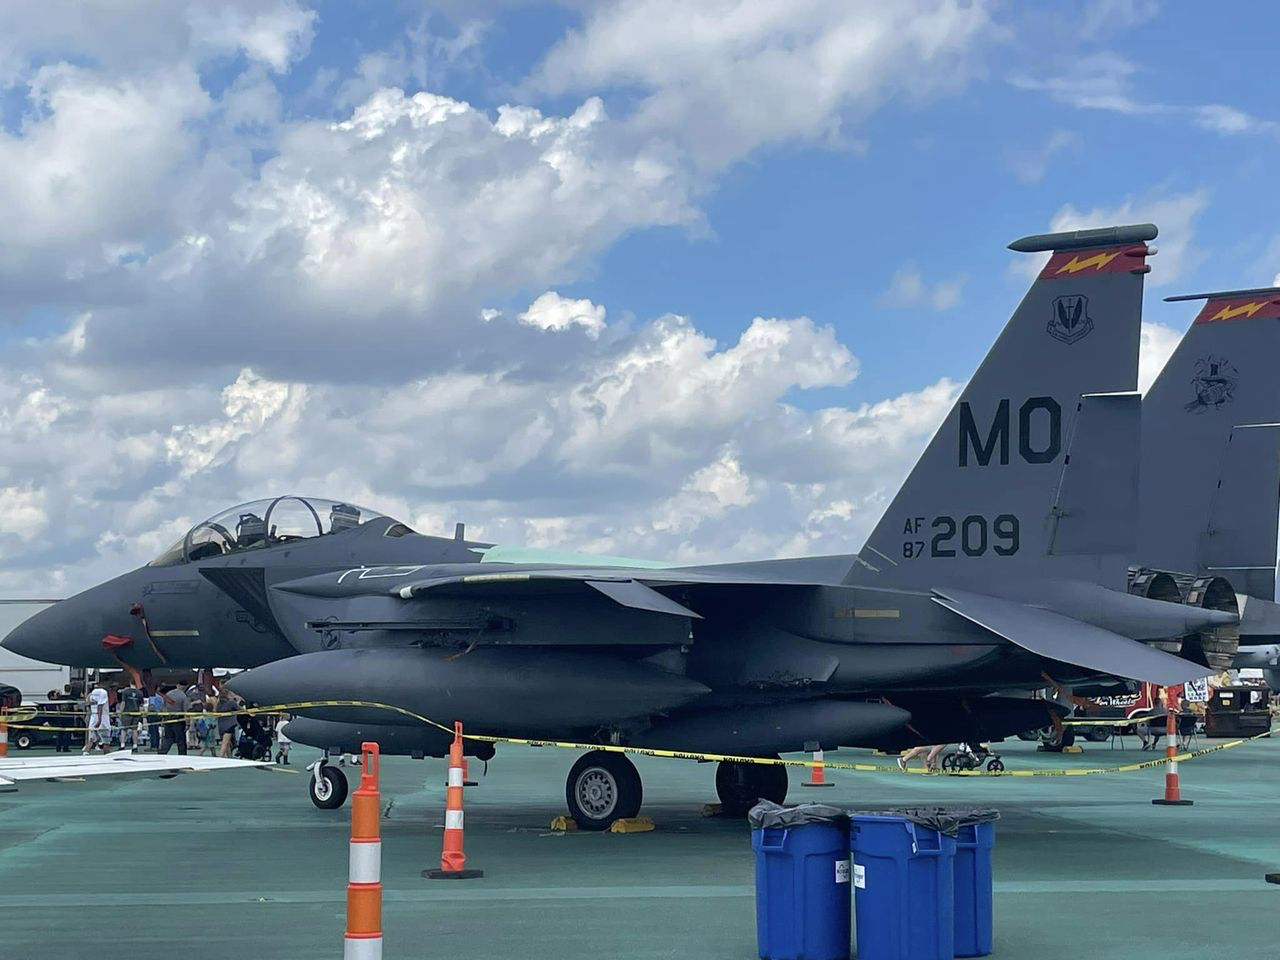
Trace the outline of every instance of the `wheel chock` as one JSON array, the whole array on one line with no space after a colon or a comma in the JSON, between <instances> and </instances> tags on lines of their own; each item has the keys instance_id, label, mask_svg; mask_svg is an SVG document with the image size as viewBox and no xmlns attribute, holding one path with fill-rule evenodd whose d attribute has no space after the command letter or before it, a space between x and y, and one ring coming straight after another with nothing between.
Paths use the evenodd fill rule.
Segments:
<instances>
[{"instance_id":1,"label":"wheel chock","mask_svg":"<svg viewBox=\"0 0 1280 960\"><path fill-rule=\"evenodd\" d=\"M655 830L655 823L650 817L635 817L633 818L624 818L614 821L609 828L609 833L635 833L650 832Z\"/></svg>"},{"instance_id":2,"label":"wheel chock","mask_svg":"<svg viewBox=\"0 0 1280 960\"><path fill-rule=\"evenodd\" d=\"M1065 754L1081 754L1084 752L1082 747L1078 745L1069 745L1062 748L1061 752Z\"/></svg>"},{"instance_id":3,"label":"wheel chock","mask_svg":"<svg viewBox=\"0 0 1280 960\"><path fill-rule=\"evenodd\" d=\"M558 816L551 821L550 826L551 831L564 832L574 831L578 829L578 825L572 817L564 816Z\"/></svg>"},{"instance_id":4,"label":"wheel chock","mask_svg":"<svg viewBox=\"0 0 1280 960\"><path fill-rule=\"evenodd\" d=\"M704 805L702 809L702 817L714 817L723 815L723 808L721 804L717 803L710 803Z\"/></svg>"}]
</instances>

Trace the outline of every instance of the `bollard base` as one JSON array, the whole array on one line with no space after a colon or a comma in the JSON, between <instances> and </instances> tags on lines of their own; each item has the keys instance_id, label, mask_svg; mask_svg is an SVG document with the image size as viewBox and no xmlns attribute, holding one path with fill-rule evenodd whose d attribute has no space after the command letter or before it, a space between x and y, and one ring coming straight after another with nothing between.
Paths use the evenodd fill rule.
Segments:
<instances>
[{"instance_id":1,"label":"bollard base","mask_svg":"<svg viewBox=\"0 0 1280 960\"><path fill-rule=\"evenodd\" d=\"M448 871L440 869L431 869L421 871L422 877L430 879L465 879L480 878L484 876L484 871L476 869L467 869L452 871Z\"/></svg>"},{"instance_id":2,"label":"bollard base","mask_svg":"<svg viewBox=\"0 0 1280 960\"><path fill-rule=\"evenodd\" d=\"M1188 806L1193 805L1194 801L1186 799L1170 800L1161 798L1159 799L1154 799L1150 802L1154 805L1177 806Z\"/></svg>"}]
</instances>

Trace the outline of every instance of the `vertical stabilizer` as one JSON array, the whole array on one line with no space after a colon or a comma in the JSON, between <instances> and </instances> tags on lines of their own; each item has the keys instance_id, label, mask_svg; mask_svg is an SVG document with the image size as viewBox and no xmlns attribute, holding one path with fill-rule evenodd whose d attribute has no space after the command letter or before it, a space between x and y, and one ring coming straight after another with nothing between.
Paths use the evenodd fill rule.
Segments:
<instances>
[{"instance_id":1,"label":"vertical stabilizer","mask_svg":"<svg viewBox=\"0 0 1280 960\"><path fill-rule=\"evenodd\" d=\"M1169 298L1173 301L1204 299L1204 305L1143 401L1138 564L1188 574L1218 574L1226 576L1240 592L1273 600L1278 512L1280 508L1280 453L1276 428L1269 426L1280 421L1280 288L1259 289Z\"/></svg>"},{"instance_id":2,"label":"vertical stabilizer","mask_svg":"<svg viewBox=\"0 0 1280 960\"><path fill-rule=\"evenodd\" d=\"M849 579L899 585L928 585L1011 573L1047 554L1050 511L1082 394L1132 392L1136 385L1143 277L1157 228L1145 224L1022 238L1009 246L1019 252L1051 252L1051 256L864 546Z\"/></svg>"}]
</instances>

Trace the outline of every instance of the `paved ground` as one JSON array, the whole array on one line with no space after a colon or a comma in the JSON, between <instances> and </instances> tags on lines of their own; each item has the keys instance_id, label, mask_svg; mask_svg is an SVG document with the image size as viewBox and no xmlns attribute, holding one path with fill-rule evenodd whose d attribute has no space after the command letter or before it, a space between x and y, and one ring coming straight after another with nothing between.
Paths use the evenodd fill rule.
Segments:
<instances>
[{"instance_id":1,"label":"paved ground","mask_svg":"<svg viewBox=\"0 0 1280 960\"><path fill-rule=\"evenodd\" d=\"M341 957L349 811L319 812L306 799L302 776L268 770L188 775L172 780L50 785L0 797L0 956L8 960L267 959ZM736 958L755 957L751 856L745 824L699 816L712 791L712 766L639 758L656 832L635 835L551 834L545 827L562 810L563 778L573 756L547 748L505 750L467 797L468 862L487 871L484 880L433 883L418 876L440 856L444 761L386 760L383 769L386 958L401 958ZM1242 960L1280 955L1280 886L1264 884L1263 873L1280 870L1280 742L1263 741L1183 765L1185 795L1196 800L1193 808L1152 808L1162 778L1152 771L1083 778L969 779L833 772L837 787L822 791L793 789L792 799L814 794L846 806L977 802L1001 808L996 853L996 956L1041 959L1194 957ZM1151 756L1091 744L1083 757L1046 757L1017 742L1001 746L1010 768L1118 763Z\"/></svg>"}]
</instances>

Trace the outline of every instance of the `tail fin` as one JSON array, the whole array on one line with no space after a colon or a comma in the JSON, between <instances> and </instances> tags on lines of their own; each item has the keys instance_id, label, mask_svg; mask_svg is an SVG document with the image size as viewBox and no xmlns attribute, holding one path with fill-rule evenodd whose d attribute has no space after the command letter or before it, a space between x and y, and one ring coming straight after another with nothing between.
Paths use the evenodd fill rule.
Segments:
<instances>
[{"instance_id":1,"label":"tail fin","mask_svg":"<svg viewBox=\"0 0 1280 960\"><path fill-rule=\"evenodd\" d=\"M927 585L971 574L998 574L1046 553L1048 528L1046 520L1063 467L1066 444L1082 394L1128 392L1136 388L1143 277L1157 227L1145 224L1027 237L1008 245L1018 252L1053 253L863 547L848 579L866 582L868 570L876 581L900 585Z\"/></svg>"},{"instance_id":2,"label":"tail fin","mask_svg":"<svg viewBox=\"0 0 1280 960\"><path fill-rule=\"evenodd\" d=\"M1280 287L1168 298L1171 302L1204 299L1205 304L1143 400L1138 563L1181 573L1225 575L1239 591L1270 600L1274 598L1278 509L1280 505L1280 427L1280 378L1275 375L1280 359Z\"/></svg>"}]
</instances>

